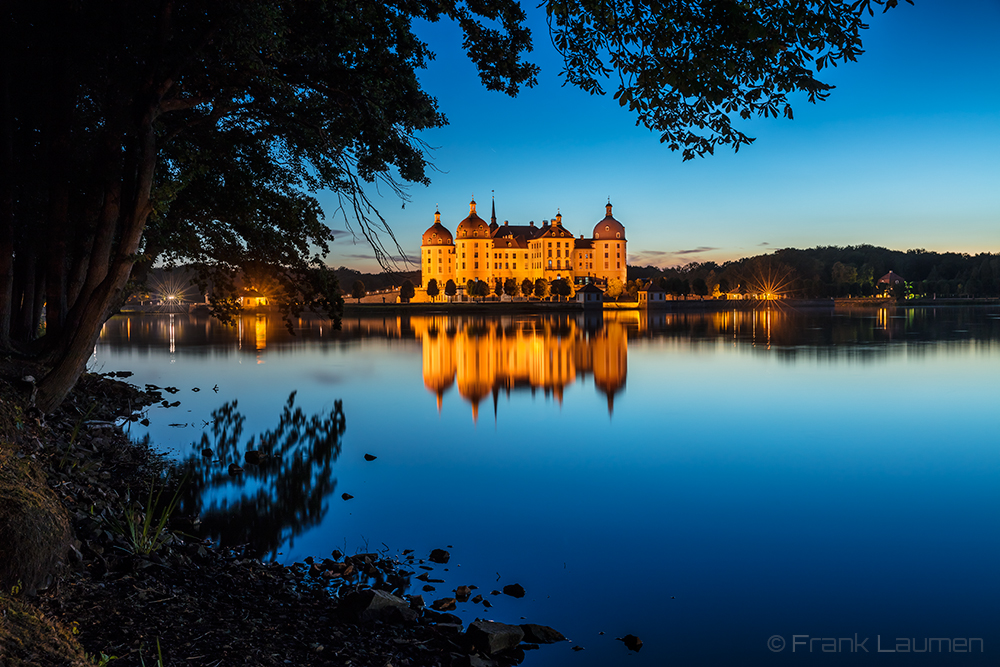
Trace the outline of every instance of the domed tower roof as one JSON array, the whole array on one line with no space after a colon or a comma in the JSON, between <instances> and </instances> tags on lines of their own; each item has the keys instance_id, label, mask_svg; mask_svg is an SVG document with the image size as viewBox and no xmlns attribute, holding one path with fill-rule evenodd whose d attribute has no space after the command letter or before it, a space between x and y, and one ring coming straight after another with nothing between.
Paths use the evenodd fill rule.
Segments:
<instances>
[{"instance_id":1,"label":"domed tower roof","mask_svg":"<svg viewBox=\"0 0 1000 667\"><path fill-rule=\"evenodd\" d=\"M596 224L594 231L593 238L596 240L609 240L625 239L625 230L623 225L612 216L612 206L609 201L606 207L606 217Z\"/></svg>"},{"instance_id":2,"label":"domed tower roof","mask_svg":"<svg viewBox=\"0 0 1000 667\"><path fill-rule=\"evenodd\" d=\"M473 199L470 203L470 212L469 216L459 223L457 230L457 237L461 239L466 239L472 237L488 238L490 235L490 228L488 224L476 214L476 203Z\"/></svg>"},{"instance_id":3,"label":"domed tower roof","mask_svg":"<svg viewBox=\"0 0 1000 667\"><path fill-rule=\"evenodd\" d=\"M440 215L440 211L435 211L435 223L423 233L422 240L422 246L445 245L453 245L453 237L450 231L441 224Z\"/></svg>"}]
</instances>

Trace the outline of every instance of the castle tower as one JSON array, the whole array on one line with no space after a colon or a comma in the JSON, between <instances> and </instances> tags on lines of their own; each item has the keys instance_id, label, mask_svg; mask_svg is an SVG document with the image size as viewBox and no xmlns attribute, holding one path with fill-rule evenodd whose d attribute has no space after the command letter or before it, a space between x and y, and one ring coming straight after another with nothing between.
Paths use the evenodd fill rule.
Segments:
<instances>
[{"instance_id":1,"label":"castle tower","mask_svg":"<svg viewBox=\"0 0 1000 667\"><path fill-rule=\"evenodd\" d=\"M435 223L425 231L422 237L421 254L421 288L426 289L428 281L433 278L437 281L439 291L443 294L446 281L455 279L455 249L451 232L441 224L441 212L435 211Z\"/></svg>"}]
</instances>

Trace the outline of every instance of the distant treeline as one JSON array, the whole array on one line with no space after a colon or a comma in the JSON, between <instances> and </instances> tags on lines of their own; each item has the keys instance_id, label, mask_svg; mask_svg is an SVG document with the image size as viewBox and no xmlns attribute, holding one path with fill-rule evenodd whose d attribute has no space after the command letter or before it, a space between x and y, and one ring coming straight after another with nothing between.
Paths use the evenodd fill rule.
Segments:
<instances>
[{"instance_id":1,"label":"distant treeline","mask_svg":"<svg viewBox=\"0 0 1000 667\"><path fill-rule=\"evenodd\" d=\"M342 266L334 270L341 290L349 295L354 284L360 280L368 293L399 288L407 280L416 285L420 285L421 277L420 271L398 272L364 273Z\"/></svg>"},{"instance_id":2,"label":"distant treeline","mask_svg":"<svg viewBox=\"0 0 1000 667\"><path fill-rule=\"evenodd\" d=\"M919 249L904 252L868 245L841 247L831 246L806 249L781 249L772 253L718 264L714 262L692 262L683 266L665 269L651 266L628 266L629 281L657 281L662 288L674 294L710 295L736 291L744 294L768 292L804 298L820 298L874 295L883 292L877 281L891 271L901 277L905 283L895 288L895 295L959 297L1000 297L1000 254L982 253L975 255L933 252Z\"/></svg>"}]
</instances>

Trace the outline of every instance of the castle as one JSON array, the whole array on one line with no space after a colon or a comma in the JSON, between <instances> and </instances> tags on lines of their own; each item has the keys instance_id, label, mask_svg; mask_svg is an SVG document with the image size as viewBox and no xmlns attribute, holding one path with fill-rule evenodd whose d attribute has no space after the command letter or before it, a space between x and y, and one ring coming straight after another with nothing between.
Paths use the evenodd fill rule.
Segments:
<instances>
[{"instance_id":1,"label":"castle","mask_svg":"<svg viewBox=\"0 0 1000 667\"><path fill-rule=\"evenodd\" d=\"M484 281L492 288L496 280L514 279L520 284L526 279L533 281L542 278L549 282L561 278L573 284L595 283L605 286L612 278L626 282L626 242L624 225L612 216L612 204L607 203L605 217L594 226L592 238L576 237L564 227L560 212L551 221L543 220L542 225L509 225L506 221L501 225L497 223L494 202L490 223L478 217L473 199L468 216L459 223L454 236L441 222L440 211L435 212L435 223L423 233L421 251L421 288L426 289L430 279L436 280L439 290L443 292L448 281L453 280L459 289L464 289L469 281Z\"/></svg>"}]
</instances>

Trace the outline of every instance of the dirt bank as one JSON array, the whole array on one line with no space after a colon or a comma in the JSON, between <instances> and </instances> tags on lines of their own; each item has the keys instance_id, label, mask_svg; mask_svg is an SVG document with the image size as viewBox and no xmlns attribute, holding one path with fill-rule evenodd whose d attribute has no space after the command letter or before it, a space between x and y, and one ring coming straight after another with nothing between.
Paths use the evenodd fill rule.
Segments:
<instances>
[{"instance_id":1,"label":"dirt bank","mask_svg":"<svg viewBox=\"0 0 1000 667\"><path fill-rule=\"evenodd\" d=\"M460 618L449 613L455 601L437 600L439 612L426 606L420 596L408 594L411 579L425 578L438 561L412 553L329 554L288 567L245 557L240 549L221 549L178 532L192 526L193 517L173 517L161 532L157 523L173 492L166 464L146 446L129 441L118 424L143 417L138 411L160 397L105 378L87 375L60 410L45 419L27 407L31 384L19 380L31 369L6 368L0 375L0 457L7 493L19 496L29 518L9 523L8 534L17 567L8 572L0 603L0 666L98 664L115 656L114 665L395 665L514 665L539 643L563 640L559 634L542 627L479 623L464 629ZM150 487L164 490L158 503L150 499ZM455 592L460 602L469 590Z\"/></svg>"}]
</instances>

